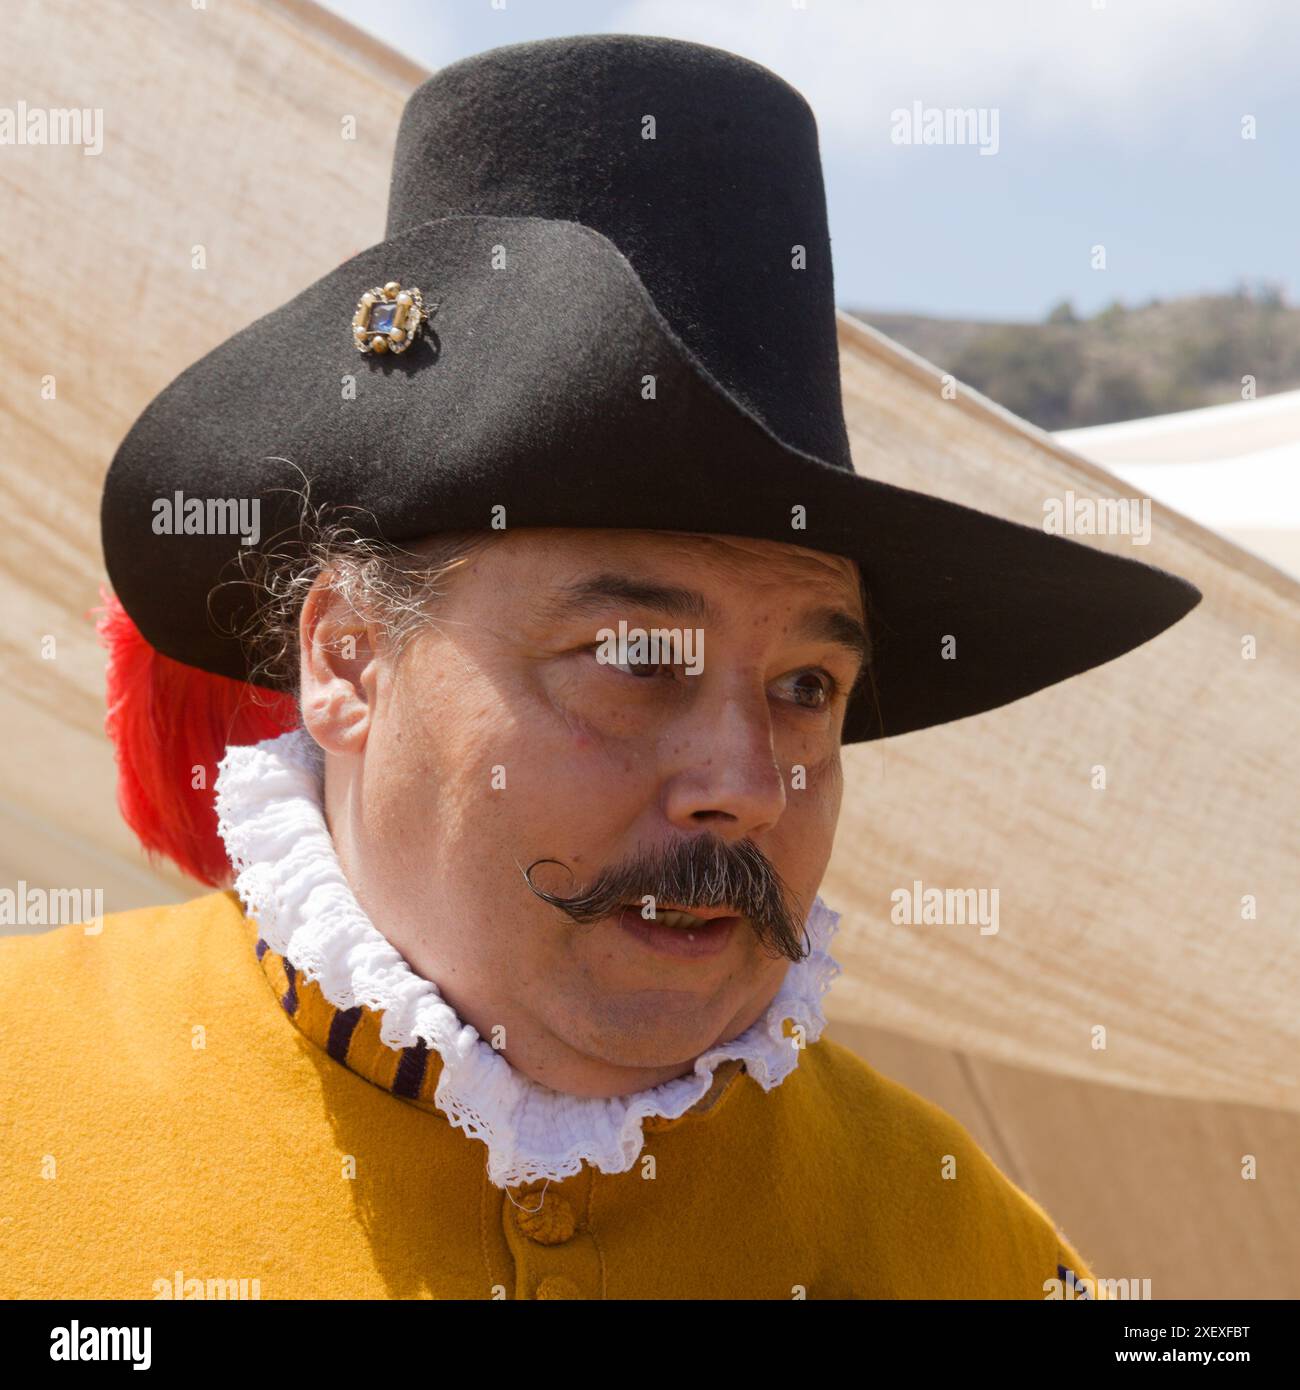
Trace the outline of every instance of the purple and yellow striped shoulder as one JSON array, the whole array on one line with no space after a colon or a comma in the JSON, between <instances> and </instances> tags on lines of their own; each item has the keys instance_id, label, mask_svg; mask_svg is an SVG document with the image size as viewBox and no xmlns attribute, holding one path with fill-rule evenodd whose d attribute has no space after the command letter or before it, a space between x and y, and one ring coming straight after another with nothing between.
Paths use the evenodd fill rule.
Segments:
<instances>
[{"instance_id":1,"label":"purple and yellow striped shoulder","mask_svg":"<svg viewBox=\"0 0 1300 1390\"><path fill-rule=\"evenodd\" d=\"M304 979L291 962L276 952L259 935L255 947L257 959L281 1007L299 1030L332 1058L371 1083L424 1109L435 1110L434 1096L442 1065L440 1056L420 1039L415 1045L398 1049L381 1041L382 1012L360 1005L342 1010L326 999L317 982Z\"/></svg>"}]
</instances>

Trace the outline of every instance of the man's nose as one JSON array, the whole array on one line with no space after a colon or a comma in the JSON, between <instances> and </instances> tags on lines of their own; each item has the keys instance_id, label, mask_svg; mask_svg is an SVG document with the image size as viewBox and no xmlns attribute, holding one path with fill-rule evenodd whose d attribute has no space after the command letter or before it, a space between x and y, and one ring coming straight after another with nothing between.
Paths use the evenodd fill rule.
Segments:
<instances>
[{"instance_id":1,"label":"man's nose","mask_svg":"<svg viewBox=\"0 0 1300 1390\"><path fill-rule=\"evenodd\" d=\"M686 831L706 826L731 841L762 832L776 824L786 806L785 781L774 752L772 720L766 690L736 681L726 690L696 699L661 740L662 808L669 822Z\"/></svg>"}]
</instances>

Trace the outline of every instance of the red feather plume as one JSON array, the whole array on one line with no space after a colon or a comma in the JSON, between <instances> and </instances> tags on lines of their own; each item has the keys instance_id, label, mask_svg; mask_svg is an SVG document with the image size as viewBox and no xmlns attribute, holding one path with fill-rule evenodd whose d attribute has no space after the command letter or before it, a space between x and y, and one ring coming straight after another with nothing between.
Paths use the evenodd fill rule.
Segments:
<instances>
[{"instance_id":1,"label":"red feather plume","mask_svg":"<svg viewBox=\"0 0 1300 1390\"><path fill-rule=\"evenodd\" d=\"M125 820L149 854L166 856L192 877L216 888L228 884L231 870L217 827L214 797L216 768L227 746L250 744L287 732L299 723L295 699L177 662L151 647L113 593L103 588L96 629L108 653L106 730L115 745L118 770L118 805Z\"/></svg>"}]
</instances>

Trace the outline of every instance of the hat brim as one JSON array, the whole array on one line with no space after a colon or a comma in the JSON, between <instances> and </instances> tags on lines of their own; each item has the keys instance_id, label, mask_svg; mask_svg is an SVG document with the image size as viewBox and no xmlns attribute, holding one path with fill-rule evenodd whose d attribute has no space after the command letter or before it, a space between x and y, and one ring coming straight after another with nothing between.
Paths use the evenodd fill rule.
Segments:
<instances>
[{"instance_id":1,"label":"hat brim","mask_svg":"<svg viewBox=\"0 0 1300 1390\"><path fill-rule=\"evenodd\" d=\"M849 472L785 444L739 397L712 379L659 313L632 265L606 237L582 224L538 218L455 216L424 224L360 253L196 362L153 400L118 449L106 481L101 518L106 564L116 593L148 641L172 658L217 674L248 679L248 656L238 637L256 600L239 564L240 556L297 535L305 482L312 505L343 508L357 530L401 542L448 530L535 526L663 529L783 541L850 557L861 566L870 602L874 665L846 715L845 744L896 735L993 709L1120 656L1179 621L1202 597L1195 585L1155 567L955 503ZM360 293L392 279L439 303L423 338L399 357L358 354L350 331ZM259 545L243 546L239 534L159 530L178 492L185 498L258 501Z\"/></svg>"}]
</instances>

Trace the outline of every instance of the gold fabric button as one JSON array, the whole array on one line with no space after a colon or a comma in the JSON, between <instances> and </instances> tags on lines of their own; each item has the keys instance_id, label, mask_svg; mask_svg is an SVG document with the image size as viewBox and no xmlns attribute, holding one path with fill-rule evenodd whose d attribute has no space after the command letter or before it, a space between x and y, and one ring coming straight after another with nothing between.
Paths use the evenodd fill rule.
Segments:
<instances>
[{"instance_id":1,"label":"gold fabric button","mask_svg":"<svg viewBox=\"0 0 1300 1390\"><path fill-rule=\"evenodd\" d=\"M576 1228L576 1218L572 1205L560 1194L547 1190L543 1196L540 1192L529 1192L520 1197L514 1211L515 1223L520 1232L529 1239L541 1245L557 1245L572 1239Z\"/></svg>"},{"instance_id":2,"label":"gold fabric button","mask_svg":"<svg viewBox=\"0 0 1300 1390\"><path fill-rule=\"evenodd\" d=\"M585 1297L575 1282L564 1276L555 1275L544 1278L538 1286L534 1297L538 1300L580 1300Z\"/></svg>"}]
</instances>

